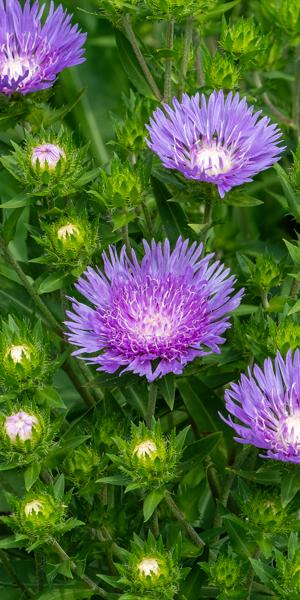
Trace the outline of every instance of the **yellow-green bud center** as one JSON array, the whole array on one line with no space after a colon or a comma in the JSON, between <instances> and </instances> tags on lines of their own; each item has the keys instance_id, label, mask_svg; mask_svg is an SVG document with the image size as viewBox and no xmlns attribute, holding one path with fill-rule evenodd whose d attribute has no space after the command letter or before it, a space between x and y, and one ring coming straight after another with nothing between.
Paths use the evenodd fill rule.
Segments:
<instances>
[{"instance_id":1,"label":"yellow-green bud center","mask_svg":"<svg viewBox=\"0 0 300 600\"><path fill-rule=\"evenodd\" d=\"M141 442L135 446L133 453L140 459L144 459L149 458L154 459L157 455L157 447L154 441L150 439L148 439Z\"/></svg>"},{"instance_id":2,"label":"yellow-green bud center","mask_svg":"<svg viewBox=\"0 0 300 600\"><path fill-rule=\"evenodd\" d=\"M145 577L154 575L156 576L160 575L160 568L158 562L155 558L146 557L139 563L137 567L140 574Z\"/></svg>"}]
</instances>

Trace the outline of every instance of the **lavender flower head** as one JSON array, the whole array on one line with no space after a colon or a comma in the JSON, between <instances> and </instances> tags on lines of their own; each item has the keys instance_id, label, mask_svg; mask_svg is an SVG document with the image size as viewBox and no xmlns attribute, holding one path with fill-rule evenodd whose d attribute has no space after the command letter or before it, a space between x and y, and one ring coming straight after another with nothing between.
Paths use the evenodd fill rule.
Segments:
<instances>
[{"instance_id":1,"label":"lavender flower head","mask_svg":"<svg viewBox=\"0 0 300 600\"><path fill-rule=\"evenodd\" d=\"M189 241L179 238L172 253L168 239L163 244L152 241L151 246L144 240L144 256L140 265L133 250L130 258L123 247L119 257L115 248L110 246L109 257L103 252L104 270L88 268L76 285L76 289L91 303L93 308L72 298L72 311L67 312L69 319L66 323L69 329L68 340L79 348L73 354L99 365L98 370L113 373L123 367L122 372L131 371L151 381L170 372L180 374L187 363L198 357L211 352L220 353L219 346L225 341L222 335L229 326L229 313L240 304L242 291L232 296L235 279L220 261L212 261L213 254L200 258L203 246L193 243L189 248Z\"/></svg>"},{"instance_id":2,"label":"lavender flower head","mask_svg":"<svg viewBox=\"0 0 300 600\"><path fill-rule=\"evenodd\" d=\"M226 407L230 414L227 419L222 418L228 425L234 429L238 436L234 440L246 444L250 444L267 451L264 457L287 462L300 463L300 352L298 348L293 357L291 349L287 354L285 360L278 351L274 362L269 358L265 360L263 370L255 364L252 375L249 369L248 377L243 374L238 384L231 383L231 389L226 390L225 397ZM238 421L233 421L231 415L235 416Z\"/></svg>"},{"instance_id":3,"label":"lavender flower head","mask_svg":"<svg viewBox=\"0 0 300 600\"><path fill-rule=\"evenodd\" d=\"M277 162L283 149L278 144L281 140L281 131L266 117L258 119L261 111L254 113L254 106L248 107L244 97L241 101L238 94L234 95L230 92L225 100L223 91L218 92L214 91L207 100L205 96L198 93L193 97L183 94L181 103L174 97L173 108L165 103L164 111L159 108L155 110L147 128L151 138L147 141L148 145L159 157L166 168L179 170L186 178L216 184L221 198L233 187L252 181L253 176Z\"/></svg>"},{"instance_id":4,"label":"lavender flower head","mask_svg":"<svg viewBox=\"0 0 300 600\"><path fill-rule=\"evenodd\" d=\"M53 86L56 79L57 74L67 67L79 64L84 61L83 55L84 51L83 46L87 36L79 31L77 26L70 25L71 17L60 4L56 10L51 0L48 16L42 21L45 8L45 4L40 5L37 1L26 0L23 8L18 0L0 0L0 93L10 96L13 92L18 92L24 95Z\"/></svg>"},{"instance_id":5,"label":"lavender flower head","mask_svg":"<svg viewBox=\"0 0 300 600\"><path fill-rule=\"evenodd\" d=\"M41 168L47 168L53 170L61 159L66 157L64 150L55 144L50 143L46 143L41 145L34 148L32 152L31 162L34 167L38 161Z\"/></svg>"},{"instance_id":6,"label":"lavender flower head","mask_svg":"<svg viewBox=\"0 0 300 600\"><path fill-rule=\"evenodd\" d=\"M20 411L7 417L6 417L4 425L5 432L12 441L16 441L17 437L22 441L28 440L32 438L33 432L39 423L37 418L33 415L27 413L23 411Z\"/></svg>"}]
</instances>

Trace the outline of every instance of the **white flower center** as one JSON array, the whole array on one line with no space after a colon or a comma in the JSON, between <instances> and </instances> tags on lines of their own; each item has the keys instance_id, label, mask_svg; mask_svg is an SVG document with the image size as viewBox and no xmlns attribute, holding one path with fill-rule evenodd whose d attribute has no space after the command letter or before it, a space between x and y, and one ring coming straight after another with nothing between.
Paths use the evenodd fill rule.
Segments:
<instances>
[{"instance_id":1,"label":"white flower center","mask_svg":"<svg viewBox=\"0 0 300 600\"><path fill-rule=\"evenodd\" d=\"M35 64L33 59L23 56L13 55L6 47L6 51L2 61L0 57L0 73L2 78L7 77L9 85L14 81L18 81L19 78L23 76L27 73L25 78L21 81L18 87L22 88L22 85L30 78L35 74L38 69L38 65Z\"/></svg>"},{"instance_id":2,"label":"white flower center","mask_svg":"<svg viewBox=\"0 0 300 600\"><path fill-rule=\"evenodd\" d=\"M78 227L74 225L71 223L68 224L63 226L58 229L57 233L57 237L61 240L65 240L69 237L78 235L80 233Z\"/></svg>"},{"instance_id":3,"label":"white flower center","mask_svg":"<svg viewBox=\"0 0 300 600\"><path fill-rule=\"evenodd\" d=\"M145 558L139 563L138 568L138 569L141 575L148 576L153 574L155 575L159 575L160 573L160 568L158 563L156 559L152 558Z\"/></svg>"},{"instance_id":4,"label":"white flower center","mask_svg":"<svg viewBox=\"0 0 300 600\"><path fill-rule=\"evenodd\" d=\"M27 517L32 515L33 513L38 514L42 509L42 504L41 502L37 500L33 500L25 505L24 510L25 514Z\"/></svg>"},{"instance_id":5,"label":"white flower center","mask_svg":"<svg viewBox=\"0 0 300 600\"><path fill-rule=\"evenodd\" d=\"M30 358L30 354L29 349L27 346L23 345L14 345L16 346L12 346L7 352L7 356L8 354L15 364L20 363L22 362L23 358L27 358L28 359Z\"/></svg>"},{"instance_id":6,"label":"white flower center","mask_svg":"<svg viewBox=\"0 0 300 600\"><path fill-rule=\"evenodd\" d=\"M157 454L157 447L155 443L152 440L148 439L149 440L145 440L137 445L134 449L134 454L135 454L140 458L151 457L155 458L155 456L152 456Z\"/></svg>"},{"instance_id":7,"label":"white flower center","mask_svg":"<svg viewBox=\"0 0 300 600\"><path fill-rule=\"evenodd\" d=\"M152 312L146 316L142 317L140 321L136 323L136 333L140 334L144 338L150 339L153 338L165 338L170 337L174 330L174 323L169 317L162 314L158 312Z\"/></svg>"},{"instance_id":8,"label":"white flower center","mask_svg":"<svg viewBox=\"0 0 300 600\"><path fill-rule=\"evenodd\" d=\"M200 146L201 147L197 148L195 159L196 165L207 175L211 176L215 176L226 173L232 168L233 163L230 154L225 150L221 147L213 146L214 147Z\"/></svg>"},{"instance_id":9,"label":"white flower center","mask_svg":"<svg viewBox=\"0 0 300 600\"><path fill-rule=\"evenodd\" d=\"M295 414L287 417L284 421L281 426L280 431L281 436L284 441L289 444L300 444L300 414Z\"/></svg>"}]
</instances>

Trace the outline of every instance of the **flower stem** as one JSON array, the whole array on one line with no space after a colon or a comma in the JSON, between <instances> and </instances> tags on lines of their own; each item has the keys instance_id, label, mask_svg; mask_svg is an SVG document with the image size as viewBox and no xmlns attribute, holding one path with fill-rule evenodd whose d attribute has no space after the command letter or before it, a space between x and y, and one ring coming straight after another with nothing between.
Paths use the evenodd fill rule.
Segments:
<instances>
[{"instance_id":1,"label":"flower stem","mask_svg":"<svg viewBox=\"0 0 300 600\"><path fill-rule=\"evenodd\" d=\"M167 22L166 37L166 48L170 51L170 55L165 60L165 67L164 90L164 101L170 104L172 97L172 71L173 59L171 53L173 49L174 37L174 19L172 19Z\"/></svg>"},{"instance_id":2,"label":"flower stem","mask_svg":"<svg viewBox=\"0 0 300 600\"><path fill-rule=\"evenodd\" d=\"M4 239L0 235L0 250L7 261L16 273L24 287L45 320L54 330L57 335L64 340L63 332L60 324L55 317L50 311L47 306L42 300L30 282L27 276L13 255ZM94 405L95 401L93 397L87 389L82 384L76 372L72 365L72 361L69 357L63 365L64 369L88 406Z\"/></svg>"},{"instance_id":3,"label":"flower stem","mask_svg":"<svg viewBox=\"0 0 300 600\"><path fill-rule=\"evenodd\" d=\"M166 502L172 513L189 536L192 541L200 548L204 547L205 543L197 533L193 527L188 523L183 513L176 504L173 499L169 491L165 490L165 498Z\"/></svg>"},{"instance_id":4,"label":"flower stem","mask_svg":"<svg viewBox=\"0 0 300 600\"><path fill-rule=\"evenodd\" d=\"M213 210L214 206L214 198L212 193L210 196L206 198L204 208L203 225L205 226L205 230L203 236L202 241L205 247L205 245L207 240L209 229L212 223Z\"/></svg>"},{"instance_id":5,"label":"flower stem","mask_svg":"<svg viewBox=\"0 0 300 600\"><path fill-rule=\"evenodd\" d=\"M295 50L295 76L293 96L293 119L295 126L297 138L300 136L300 46L298 45Z\"/></svg>"},{"instance_id":6,"label":"flower stem","mask_svg":"<svg viewBox=\"0 0 300 600\"><path fill-rule=\"evenodd\" d=\"M81 573L77 565L68 555L53 537L51 540L51 545L53 549L61 559L63 562L70 561L71 571L76 575L92 590L94 594L99 596L103 598L108 598L109 594L101 588L87 576Z\"/></svg>"},{"instance_id":7,"label":"flower stem","mask_svg":"<svg viewBox=\"0 0 300 600\"><path fill-rule=\"evenodd\" d=\"M154 383L150 383L149 386L149 393L147 410L145 419L147 427L151 428L152 422L152 418L154 417L155 413L156 404L157 396L157 385Z\"/></svg>"},{"instance_id":8,"label":"flower stem","mask_svg":"<svg viewBox=\"0 0 300 600\"><path fill-rule=\"evenodd\" d=\"M143 212L145 219L146 224L150 235L151 237L153 234L153 227L151 219L151 216L147 205L145 201L144 200L141 204Z\"/></svg>"},{"instance_id":9,"label":"flower stem","mask_svg":"<svg viewBox=\"0 0 300 600\"><path fill-rule=\"evenodd\" d=\"M145 78L149 85L155 97L160 101L163 100L159 89L148 67L144 57L141 51L135 34L132 27L130 15L127 14L123 17L122 22L123 27L129 41L135 54Z\"/></svg>"},{"instance_id":10,"label":"flower stem","mask_svg":"<svg viewBox=\"0 0 300 600\"><path fill-rule=\"evenodd\" d=\"M266 105L277 119L279 119L281 123L283 123L291 127L295 127L295 125L294 121L285 115L274 105L269 96L265 91L262 95L262 97ZM262 87L262 82L260 77L258 73L254 73L254 82L257 87L260 88Z\"/></svg>"},{"instance_id":11,"label":"flower stem","mask_svg":"<svg viewBox=\"0 0 300 600\"><path fill-rule=\"evenodd\" d=\"M193 16L189 16L186 21L184 39L183 50L183 54L181 66L180 81L180 93L184 92L188 67L190 50L191 45L192 41L193 31L193 22L194 18Z\"/></svg>"},{"instance_id":12,"label":"flower stem","mask_svg":"<svg viewBox=\"0 0 300 600\"><path fill-rule=\"evenodd\" d=\"M261 299L263 307L266 311L269 307L268 294L265 290L261 290Z\"/></svg>"}]
</instances>

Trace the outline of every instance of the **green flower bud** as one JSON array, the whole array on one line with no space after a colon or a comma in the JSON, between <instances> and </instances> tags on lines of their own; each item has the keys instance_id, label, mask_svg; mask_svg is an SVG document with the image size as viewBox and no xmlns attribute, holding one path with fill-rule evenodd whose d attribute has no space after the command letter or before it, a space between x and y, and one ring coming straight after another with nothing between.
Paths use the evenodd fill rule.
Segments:
<instances>
[{"instance_id":1,"label":"green flower bud","mask_svg":"<svg viewBox=\"0 0 300 600\"><path fill-rule=\"evenodd\" d=\"M227 25L225 19L223 22L220 44L223 50L231 55L238 60L245 59L245 67L249 61L253 65L260 53L264 51L267 45L268 39L262 35L254 21L253 16L249 18L241 18L231 25Z\"/></svg>"},{"instance_id":2,"label":"green flower bud","mask_svg":"<svg viewBox=\"0 0 300 600\"><path fill-rule=\"evenodd\" d=\"M293 351L300 346L300 325L291 318L286 318L277 325L274 321L270 321L269 326L269 338L268 345L271 352L275 355L278 349L282 355L285 355L290 348Z\"/></svg>"},{"instance_id":3,"label":"green flower bud","mask_svg":"<svg viewBox=\"0 0 300 600\"><path fill-rule=\"evenodd\" d=\"M45 492L35 494L32 492L26 496L19 504L17 512L17 518L21 529L27 533L36 535L43 530L55 531L58 525L64 520L65 514L65 505L60 501L56 499L51 495Z\"/></svg>"},{"instance_id":4,"label":"green flower bud","mask_svg":"<svg viewBox=\"0 0 300 600\"><path fill-rule=\"evenodd\" d=\"M24 147L14 144L14 151L10 157L7 157L10 172L30 191L37 195L43 196L64 195L70 194L80 187L80 179L83 174L86 161L86 148L79 149L75 146L70 135L65 132L62 128L59 133L52 131L42 131L37 135L26 134L25 143Z\"/></svg>"},{"instance_id":5,"label":"green flower bud","mask_svg":"<svg viewBox=\"0 0 300 600\"><path fill-rule=\"evenodd\" d=\"M159 423L155 423L153 430L149 430L142 422L139 426L132 425L130 439L126 441L118 437L114 438L119 450L119 456L114 456L114 460L118 465L120 470L129 475L131 480L143 487L161 486L162 484L172 480L176 475L177 467L181 452L178 448L176 442L176 436L173 434L168 438L162 435Z\"/></svg>"},{"instance_id":6,"label":"green flower bud","mask_svg":"<svg viewBox=\"0 0 300 600\"><path fill-rule=\"evenodd\" d=\"M102 171L102 185L101 194L107 206L111 208L129 208L137 206L141 202L143 193L143 186L138 172L131 165L124 163L116 156L112 160L110 167L110 174L108 174L104 171Z\"/></svg>"},{"instance_id":7,"label":"green flower bud","mask_svg":"<svg viewBox=\"0 0 300 600\"><path fill-rule=\"evenodd\" d=\"M86 482L91 478L95 479L99 473L101 461L100 456L92 448L85 445L82 445L74 450L73 450L71 454L67 456L63 463L65 475L71 480L78 484Z\"/></svg>"},{"instance_id":8,"label":"green flower bud","mask_svg":"<svg viewBox=\"0 0 300 600\"><path fill-rule=\"evenodd\" d=\"M255 264L251 261L248 262L252 284L258 289L266 292L271 288L280 284L281 280L281 273L279 265L275 261L272 257L265 255L259 255L255 260Z\"/></svg>"},{"instance_id":9,"label":"green flower bud","mask_svg":"<svg viewBox=\"0 0 300 600\"><path fill-rule=\"evenodd\" d=\"M48 377L51 371L51 367L47 350L48 346L43 337L39 322L32 329L24 322L19 322L10 316L7 321L3 321L1 325L0 346L0 381L6 389L25 389L29 387L34 387Z\"/></svg>"},{"instance_id":10,"label":"green flower bud","mask_svg":"<svg viewBox=\"0 0 300 600\"><path fill-rule=\"evenodd\" d=\"M289 531L290 509L282 506L280 495L276 491L272 494L268 491L258 490L248 499L242 502L242 512L249 525L249 529L256 529L261 532L270 533Z\"/></svg>"},{"instance_id":11,"label":"green flower bud","mask_svg":"<svg viewBox=\"0 0 300 600\"><path fill-rule=\"evenodd\" d=\"M11 411L7 416L1 416L2 425L2 429L1 433L7 445L11 446L15 450L26 452L31 451L37 446L42 436L43 426L42 422L38 415L33 413L32 411L24 410Z\"/></svg>"},{"instance_id":12,"label":"green flower bud","mask_svg":"<svg viewBox=\"0 0 300 600\"><path fill-rule=\"evenodd\" d=\"M185 19L189 16L195 16L214 7L217 1L218 0L189 0L185 2L182 0L146 0L146 4L151 16L156 20L159 18L164 20L165 19L175 18L179 22Z\"/></svg>"},{"instance_id":13,"label":"green flower bud","mask_svg":"<svg viewBox=\"0 0 300 600\"><path fill-rule=\"evenodd\" d=\"M298 0L263 0L262 5L263 12L269 17L273 24L276 25L282 29L290 39L291 45L296 45L299 43L300 29L300 5Z\"/></svg>"},{"instance_id":14,"label":"green flower bud","mask_svg":"<svg viewBox=\"0 0 300 600\"><path fill-rule=\"evenodd\" d=\"M146 542L135 536L134 541L131 545L131 550L127 556L126 565L116 565L121 577L119 583L132 593L146 597L157 598L161 600L172 600L177 592L180 580L184 574L184 569L181 573L174 551L173 554L165 550L161 538L156 541L150 533Z\"/></svg>"},{"instance_id":15,"label":"green flower bud","mask_svg":"<svg viewBox=\"0 0 300 600\"><path fill-rule=\"evenodd\" d=\"M207 86L214 89L222 89L233 90L237 87L240 77L240 72L238 68L234 63L232 59L217 52L213 58L206 56L203 66L204 68L205 78Z\"/></svg>"},{"instance_id":16,"label":"green flower bud","mask_svg":"<svg viewBox=\"0 0 300 600\"><path fill-rule=\"evenodd\" d=\"M220 555L214 564L210 564L206 563L201 564L201 568L208 574L211 585L215 586L221 589L226 591L233 590L236 586L241 584L241 564L234 558L229 556L225 556Z\"/></svg>"},{"instance_id":17,"label":"green flower bud","mask_svg":"<svg viewBox=\"0 0 300 600\"><path fill-rule=\"evenodd\" d=\"M50 224L44 221L40 222L44 233L43 238L33 237L44 249L45 254L42 260L50 265L57 267L71 267L77 277L83 271L91 260L95 250L99 248L98 233L98 225L97 221L93 224L89 221L86 212L79 215L72 206L68 211L68 214L63 214L61 217Z\"/></svg>"}]
</instances>

